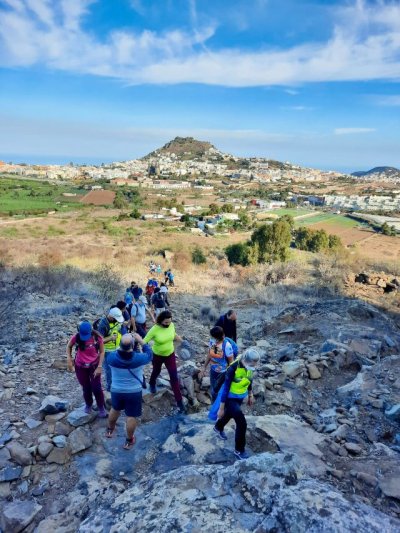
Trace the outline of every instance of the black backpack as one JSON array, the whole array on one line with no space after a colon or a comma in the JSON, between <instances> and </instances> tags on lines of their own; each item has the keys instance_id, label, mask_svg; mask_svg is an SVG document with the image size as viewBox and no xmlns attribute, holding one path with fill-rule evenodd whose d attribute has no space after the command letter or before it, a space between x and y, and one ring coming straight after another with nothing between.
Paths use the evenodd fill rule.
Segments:
<instances>
[{"instance_id":1,"label":"black backpack","mask_svg":"<svg viewBox=\"0 0 400 533\"><path fill-rule=\"evenodd\" d=\"M153 301L153 305L157 308L164 308L165 306L165 301L162 293L160 292L158 292L154 297Z\"/></svg>"}]
</instances>

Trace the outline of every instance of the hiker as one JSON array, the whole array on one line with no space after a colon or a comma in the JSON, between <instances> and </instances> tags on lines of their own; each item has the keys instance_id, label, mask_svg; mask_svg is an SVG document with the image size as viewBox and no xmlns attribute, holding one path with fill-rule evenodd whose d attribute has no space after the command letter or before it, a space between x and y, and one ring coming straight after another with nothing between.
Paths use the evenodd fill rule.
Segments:
<instances>
[{"instance_id":1,"label":"hiker","mask_svg":"<svg viewBox=\"0 0 400 533\"><path fill-rule=\"evenodd\" d=\"M108 313L107 316L95 322L96 327L95 328L103 338L105 351L104 363L103 364L105 370L106 386L106 390L110 392L112 379L111 370L108 364L108 354L117 349L120 343L121 335L121 326L124 321L123 315L120 309L116 307L112 307Z\"/></svg>"},{"instance_id":2,"label":"hiker","mask_svg":"<svg viewBox=\"0 0 400 533\"><path fill-rule=\"evenodd\" d=\"M147 331L146 320L146 312L155 324L155 318L152 312L152 310L147 307L147 301L146 297L142 295L139 298L137 302L132 305L131 311L131 315L132 325L134 329L141 337L145 337Z\"/></svg>"},{"instance_id":3,"label":"hiker","mask_svg":"<svg viewBox=\"0 0 400 533\"><path fill-rule=\"evenodd\" d=\"M169 286L174 286L174 275L171 270L172 269L168 269L166 273L166 276L165 283L169 282Z\"/></svg>"},{"instance_id":4,"label":"hiker","mask_svg":"<svg viewBox=\"0 0 400 533\"><path fill-rule=\"evenodd\" d=\"M230 310L225 314L220 316L218 320L215 325L220 327L223 329L225 336L231 339L237 343L237 316L236 311Z\"/></svg>"},{"instance_id":5,"label":"hiker","mask_svg":"<svg viewBox=\"0 0 400 533\"><path fill-rule=\"evenodd\" d=\"M139 287L137 283L134 281L132 281L130 287L129 286L126 290L126 293L131 293L135 301L137 301L139 297L143 294L143 289Z\"/></svg>"},{"instance_id":6,"label":"hiker","mask_svg":"<svg viewBox=\"0 0 400 533\"><path fill-rule=\"evenodd\" d=\"M168 308L170 305L168 298L168 288L164 282L162 282L160 286L160 292L163 294L165 303L166 304L166 308Z\"/></svg>"},{"instance_id":7,"label":"hiker","mask_svg":"<svg viewBox=\"0 0 400 533\"><path fill-rule=\"evenodd\" d=\"M160 264L158 264L156 268L156 272L157 276L161 276L162 272L162 268Z\"/></svg>"},{"instance_id":8,"label":"hiker","mask_svg":"<svg viewBox=\"0 0 400 533\"><path fill-rule=\"evenodd\" d=\"M212 402L215 402L218 392L216 386L219 379L223 379L223 375L226 371L228 366L233 362L234 358L238 353L238 349L236 344L233 340L226 337L221 327L215 326L210 331L211 338L209 344L209 351L203 368L197 377L201 380L204 376L208 365L210 362L210 385L212 398Z\"/></svg>"},{"instance_id":9,"label":"hiker","mask_svg":"<svg viewBox=\"0 0 400 533\"><path fill-rule=\"evenodd\" d=\"M145 291L148 303L150 304L151 296L152 296L157 285L154 285L153 279L149 279L146 286Z\"/></svg>"},{"instance_id":10,"label":"hiker","mask_svg":"<svg viewBox=\"0 0 400 533\"><path fill-rule=\"evenodd\" d=\"M154 262L152 260L149 265L149 272L150 274L154 274L156 271L156 266Z\"/></svg>"},{"instance_id":11,"label":"hiker","mask_svg":"<svg viewBox=\"0 0 400 533\"><path fill-rule=\"evenodd\" d=\"M184 413L185 409L179 384L174 345L174 341L182 342L182 338L177 335L175 331L175 327L172 321L172 314L168 309L159 314L156 320L156 324L152 327L144 338L144 342L148 343L153 340L154 343L152 347L153 353L153 360L152 362L153 368L149 382L150 386L150 392L154 394L157 392L156 385L156 380L160 373L164 362L170 378L171 387L173 391L178 408L180 413Z\"/></svg>"},{"instance_id":12,"label":"hiker","mask_svg":"<svg viewBox=\"0 0 400 533\"><path fill-rule=\"evenodd\" d=\"M122 410L125 410L126 420L126 439L123 448L126 450L130 450L136 441L134 433L137 427L137 418L141 416L142 412L142 389L144 385L143 367L152 360L152 352L150 346L144 343L142 337L137 334L126 334L122 336L120 345L118 349L110 354L109 359L109 363L112 374L111 397L112 407L109 414L108 425L106 432L106 437L111 438L114 432L116 424ZM143 352L135 352L133 347L134 341L143 347Z\"/></svg>"},{"instance_id":13,"label":"hiker","mask_svg":"<svg viewBox=\"0 0 400 533\"><path fill-rule=\"evenodd\" d=\"M82 388L85 405L85 412L90 413L92 409L94 395L97 405L99 417L104 418L108 416L105 407L105 402L101 382L101 375L104 356L104 345L102 337L93 329L89 321L84 321L79 324L77 333L71 337L67 345L67 362L68 370L72 372L75 369L76 376ZM75 360L72 359L72 351L74 346L77 346Z\"/></svg>"},{"instance_id":14,"label":"hiker","mask_svg":"<svg viewBox=\"0 0 400 533\"><path fill-rule=\"evenodd\" d=\"M226 372L224 384L222 385L221 400L217 415L218 419L213 429L220 439L227 440L224 428L229 421L233 418L236 424L235 441L235 448L234 455L240 460L247 458L248 456L245 451L247 423L241 408L244 399L248 396L248 406L253 405L254 401L252 390L252 386L253 374L257 367L260 360L260 354L255 348L249 348L237 359L229 366Z\"/></svg>"},{"instance_id":15,"label":"hiker","mask_svg":"<svg viewBox=\"0 0 400 533\"><path fill-rule=\"evenodd\" d=\"M121 301L116 302L118 303L112 307L117 307L121 312L123 316L124 321L121 325L121 335L128 333L131 326L131 318L130 314L128 310L128 307L126 302L121 300Z\"/></svg>"},{"instance_id":16,"label":"hiker","mask_svg":"<svg viewBox=\"0 0 400 533\"><path fill-rule=\"evenodd\" d=\"M151 303L152 308L156 317L162 312L166 310L166 306L164 294L163 293L159 287L155 288L155 289L150 301Z\"/></svg>"}]
</instances>

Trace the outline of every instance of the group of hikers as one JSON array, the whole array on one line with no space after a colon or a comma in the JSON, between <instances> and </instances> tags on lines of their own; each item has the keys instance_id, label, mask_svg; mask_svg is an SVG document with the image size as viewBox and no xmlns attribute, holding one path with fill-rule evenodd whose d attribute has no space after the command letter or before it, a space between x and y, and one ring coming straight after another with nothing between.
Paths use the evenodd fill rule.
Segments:
<instances>
[{"instance_id":1,"label":"group of hikers","mask_svg":"<svg viewBox=\"0 0 400 533\"><path fill-rule=\"evenodd\" d=\"M75 370L76 376L82 388L86 414L92 412L94 395L99 418L108 418L106 437L112 439L120 413L124 410L126 417L126 438L123 448L129 451L135 443L135 431L142 412L142 391L147 388L144 372L144 367L151 362L152 370L149 380L149 389L151 394L157 393L157 379L164 363L167 369L178 412L184 414L186 410L179 382L175 350L175 343L181 344L189 342L178 335L175 328L168 298L168 289L165 281L158 285L157 279L151 278L146 285L145 294L135 281L126 289L125 298L110 308L106 315L92 323L83 320L77 327L77 333L70 338L67 347L67 366L70 371ZM213 403L208 417L215 421L214 431L219 439L228 440L224 430L227 423L233 418L236 424L234 455L240 460L248 457L245 451L247 423L241 408L243 402L247 397L249 405L253 404L252 382L254 372L260 360L260 353L252 347L239 355L236 326L237 316L233 309L221 316L211 330L208 351L203 368L196 374L200 383L210 365L210 391ZM111 395L111 410L107 413L101 378L103 374L106 389ZM146 327L149 318L154 323L151 328Z\"/></svg>"}]
</instances>

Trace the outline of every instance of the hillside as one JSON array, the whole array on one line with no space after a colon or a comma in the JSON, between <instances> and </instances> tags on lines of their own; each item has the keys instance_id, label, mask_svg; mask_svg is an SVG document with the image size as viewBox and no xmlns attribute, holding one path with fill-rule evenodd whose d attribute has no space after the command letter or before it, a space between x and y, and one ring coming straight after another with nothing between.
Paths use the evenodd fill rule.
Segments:
<instances>
[{"instance_id":1,"label":"hillside","mask_svg":"<svg viewBox=\"0 0 400 533\"><path fill-rule=\"evenodd\" d=\"M223 159L223 154L216 149L210 142L197 140L192 137L176 137L162 147L146 155L143 159L150 159L164 155L169 156L174 155L181 160L202 159L211 157L214 159Z\"/></svg>"},{"instance_id":2,"label":"hillside","mask_svg":"<svg viewBox=\"0 0 400 533\"><path fill-rule=\"evenodd\" d=\"M375 167L367 171L358 171L351 174L353 176L358 177L362 177L375 178L379 179L379 176L391 178L396 177L400 177L400 170L394 167L384 166L379 167Z\"/></svg>"}]
</instances>

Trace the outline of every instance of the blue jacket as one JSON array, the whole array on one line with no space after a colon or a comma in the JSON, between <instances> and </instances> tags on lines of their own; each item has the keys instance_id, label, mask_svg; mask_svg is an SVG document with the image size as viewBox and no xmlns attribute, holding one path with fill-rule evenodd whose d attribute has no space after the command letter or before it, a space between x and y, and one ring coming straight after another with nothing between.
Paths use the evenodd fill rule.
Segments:
<instances>
[{"instance_id":1,"label":"blue jacket","mask_svg":"<svg viewBox=\"0 0 400 533\"><path fill-rule=\"evenodd\" d=\"M117 350L108 354L107 361L111 368L112 378L111 392L126 393L136 393L142 391L143 375L143 366L152 361L153 354L149 344L143 345L143 352L132 352L128 353Z\"/></svg>"}]
</instances>

